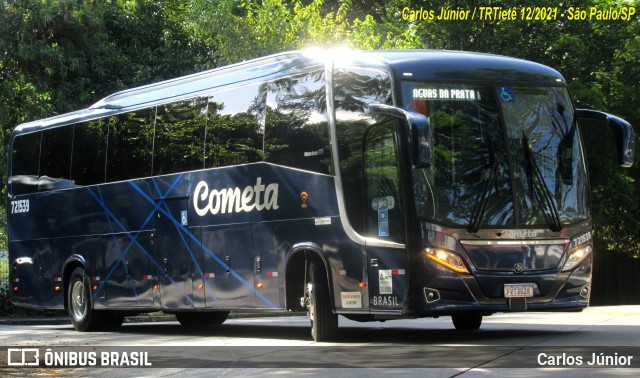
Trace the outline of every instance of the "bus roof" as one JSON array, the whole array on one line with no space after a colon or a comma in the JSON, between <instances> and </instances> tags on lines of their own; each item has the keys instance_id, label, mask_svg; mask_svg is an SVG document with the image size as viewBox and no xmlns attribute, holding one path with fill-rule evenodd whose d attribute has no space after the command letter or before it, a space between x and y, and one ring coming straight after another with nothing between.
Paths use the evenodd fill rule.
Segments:
<instances>
[{"instance_id":1,"label":"bus roof","mask_svg":"<svg viewBox=\"0 0 640 378\"><path fill-rule=\"evenodd\" d=\"M488 54L453 51L429 50L395 50L373 51L333 50L311 50L286 52L255 59L199 73L121 91L108 96L86 109L21 124L13 130L14 135L85 121L140 108L181 100L206 94L213 89L230 85L294 74L309 68L321 66L330 61L341 64L375 68L386 68L399 78L455 82L472 82L515 83L545 85L566 85L565 80L556 70L540 64L520 59Z\"/></svg>"},{"instance_id":2,"label":"bus roof","mask_svg":"<svg viewBox=\"0 0 640 378\"><path fill-rule=\"evenodd\" d=\"M526 60L490 54L455 51L429 50L393 50L389 51L374 51L366 52L367 56L382 59L388 62L397 77L407 77L420 80L434 80L452 82L480 82L526 84L549 85L566 85L565 80L561 74L552 68Z\"/></svg>"}]
</instances>

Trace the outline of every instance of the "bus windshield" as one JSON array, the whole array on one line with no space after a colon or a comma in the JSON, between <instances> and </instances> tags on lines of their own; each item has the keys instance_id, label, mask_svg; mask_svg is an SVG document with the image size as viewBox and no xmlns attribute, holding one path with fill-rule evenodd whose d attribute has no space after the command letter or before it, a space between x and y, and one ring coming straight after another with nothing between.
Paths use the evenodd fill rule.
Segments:
<instances>
[{"instance_id":1,"label":"bus windshield","mask_svg":"<svg viewBox=\"0 0 640 378\"><path fill-rule=\"evenodd\" d=\"M572 106L567 90L562 87L529 87L451 84L403 81L402 94L404 108L426 115L434 129L434 162L431 167L416 169L414 173L415 196L419 215L423 218L441 224L468 227L473 233L481 227L516 227L535 226L558 230L562 227L588 218L588 205L586 168Z\"/></svg>"}]
</instances>

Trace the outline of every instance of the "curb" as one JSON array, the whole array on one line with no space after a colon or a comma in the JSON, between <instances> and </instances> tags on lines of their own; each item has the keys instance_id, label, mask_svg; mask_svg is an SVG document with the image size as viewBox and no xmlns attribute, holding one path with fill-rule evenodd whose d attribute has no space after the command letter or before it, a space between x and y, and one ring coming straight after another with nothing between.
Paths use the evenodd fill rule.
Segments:
<instances>
[{"instance_id":1,"label":"curb","mask_svg":"<svg viewBox=\"0 0 640 378\"><path fill-rule=\"evenodd\" d=\"M71 324L69 317L55 317L53 318L0 318L0 325L58 325Z\"/></svg>"},{"instance_id":2,"label":"curb","mask_svg":"<svg viewBox=\"0 0 640 378\"><path fill-rule=\"evenodd\" d=\"M40 318L36 317L32 318L0 318L0 325L71 325L71 320L67 317L50 317ZM133 316L125 317L124 323L166 322L173 321L177 321L175 315L167 314L162 314L154 315L145 314ZM256 313L230 312L228 319L258 318L269 317L281 317L302 316L306 316L306 313L302 312L272 313Z\"/></svg>"}]
</instances>

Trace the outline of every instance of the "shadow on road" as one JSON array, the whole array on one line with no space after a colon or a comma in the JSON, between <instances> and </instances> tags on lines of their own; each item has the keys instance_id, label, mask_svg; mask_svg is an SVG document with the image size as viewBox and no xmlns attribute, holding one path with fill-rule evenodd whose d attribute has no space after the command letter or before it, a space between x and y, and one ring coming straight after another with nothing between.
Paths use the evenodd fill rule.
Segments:
<instances>
[{"instance_id":1,"label":"shadow on road","mask_svg":"<svg viewBox=\"0 0 640 378\"><path fill-rule=\"evenodd\" d=\"M374 322L369 326L340 326L339 331L339 337L335 340L342 343L381 343L434 345L451 344L488 343L503 344L512 341L530 338L539 339L546 339L567 333L569 331L518 329L516 324L513 329L504 329L500 330L482 329L475 331L458 331L454 329L425 329L392 327L379 328ZM129 324L121 328L118 332L130 335L156 335L184 337L191 335L195 337L214 337L289 340L306 340L311 341L310 331L306 323L291 325L224 324L219 326L189 328L177 324Z\"/></svg>"}]
</instances>

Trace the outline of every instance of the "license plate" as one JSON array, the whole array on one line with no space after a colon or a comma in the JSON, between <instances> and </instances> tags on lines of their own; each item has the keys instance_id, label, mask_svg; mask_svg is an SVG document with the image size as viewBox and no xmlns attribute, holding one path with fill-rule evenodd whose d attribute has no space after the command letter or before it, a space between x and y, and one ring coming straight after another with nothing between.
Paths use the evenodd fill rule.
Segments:
<instances>
[{"instance_id":1,"label":"license plate","mask_svg":"<svg viewBox=\"0 0 640 378\"><path fill-rule=\"evenodd\" d=\"M504 284L504 298L524 298L533 297L534 293L534 289L533 284Z\"/></svg>"}]
</instances>

